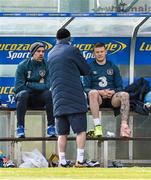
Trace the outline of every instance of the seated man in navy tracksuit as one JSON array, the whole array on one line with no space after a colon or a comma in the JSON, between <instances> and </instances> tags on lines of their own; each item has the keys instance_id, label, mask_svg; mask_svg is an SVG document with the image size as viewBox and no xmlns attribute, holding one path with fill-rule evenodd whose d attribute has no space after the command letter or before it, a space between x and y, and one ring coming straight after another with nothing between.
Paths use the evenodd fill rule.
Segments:
<instances>
[{"instance_id":1,"label":"seated man in navy tracksuit","mask_svg":"<svg viewBox=\"0 0 151 180\"><path fill-rule=\"evenodd\" d=\"M55 136L54 120L53 113L52 97L50 89L49 76L48 77L49 71L48 73L47 63L44 59L45 48L44 44L39 42L36 42L31 45L30 50L31 54L31 58L25 60L21 62L18 66L16 71L15 88L16 103L17 103L16 107L17 115L17 135L20 139L21 138L25 137L25 130L24 132L25 123L24 125L25 115L27 108L32 108L30 109L45 107L46 109L48 123L47 132L48 137Z\"/></svg>"},{"instance_id":2,"label":"seated man in navy tracksuit","mask_svg":"<svg viewBox=\"0 0 151 180\"><path fill-rule=\"evenodd\" d=\"M102 107L111 107L115 108L120 107L121 120L120 135L122 137L130 137L131 131L127 123L128 118L129 114L129 95L127 92L123 92L122 89L123 89L122 84L122 80L118 67L111 62L106 60L106 51L105 44L103 43L98 43L94 45L94 50L93 52L96 59L95 61L89 64L91 69L91 74L87 76L85 76L83 80L85 92L87 93L89 100L90 109L92 114L93 120L95 127L95 136L102 136L101 116L100 118L99 115L99 108Z\"/></svg>"}]
</instances>

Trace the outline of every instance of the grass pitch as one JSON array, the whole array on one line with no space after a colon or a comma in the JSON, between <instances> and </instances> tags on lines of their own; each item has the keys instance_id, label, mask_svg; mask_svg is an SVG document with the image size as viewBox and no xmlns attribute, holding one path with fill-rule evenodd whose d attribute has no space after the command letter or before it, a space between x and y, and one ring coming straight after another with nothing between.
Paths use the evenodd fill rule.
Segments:
<instances>
[{"instance_id":1,"label":"grass pitch","mask_svg":"<svg viewBox=\"0 0 151 180\"><path fill-rule=\"evenodd\" d=\"M127 180L144 180L149 179L151 180L151 168L28 168L0 168L0 179L11 180L11 179L22 180L28 179L39 180L59 180L57 179L66 180L90 180L88 179L95 180L99 180L97 179L104 180L108 180L106 179L113 180L118 180L122 179Z\"/></svg>"}]
</instances>

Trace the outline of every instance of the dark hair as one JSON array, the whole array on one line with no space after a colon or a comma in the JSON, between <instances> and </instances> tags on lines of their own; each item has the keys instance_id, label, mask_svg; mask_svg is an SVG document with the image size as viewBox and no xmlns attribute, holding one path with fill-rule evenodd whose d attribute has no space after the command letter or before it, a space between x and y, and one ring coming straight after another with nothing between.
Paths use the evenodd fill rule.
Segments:
<instances>
[{"instance_id":1,"label":"dark hair","mask_svg":"<svg viewBox=\"0 0 151 180\"><path fill-rule=\"evenodd\" d=\"M71 36L69 31L67 30L68 29L62 28L58 30L56 36L57 39L59 40L67 38Z\"/></svg>"},{"instance_id":2,"label":"dark hair","mask_svg":"<svg viewBox=\"0 0 151 180\"><path fill-rule=\"evenodd\" d=\"M94 44L93 50L94 52L94 49L100 47L104 47L106 50L105 44L101 42Z\"/></svg>"}]
</instances>

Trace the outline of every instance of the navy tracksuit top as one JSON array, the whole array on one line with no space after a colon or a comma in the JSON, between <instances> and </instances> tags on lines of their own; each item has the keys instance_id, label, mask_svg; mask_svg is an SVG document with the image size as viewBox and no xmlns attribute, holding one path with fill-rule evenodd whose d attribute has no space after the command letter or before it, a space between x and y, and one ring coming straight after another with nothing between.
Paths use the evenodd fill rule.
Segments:
<instances>
[{"instance_id":1,"label":"navy tracksuit top","mask_svg":"<svg viewBox=\"0 0 151 180\"><path fill-rule=\"evenodd\" d=\"M111 62L109 61L105 61L107 62L103 65L98 64L95 60L94 62L90 63L89 65L91 69L91 74L87 76L86 75L83 79L84 88L87 93L91 90L94 89L101 90L106 89L115 90L115 92L121 91L123 89L122 80L118 67Z\"/></svg>"}]
</instances>

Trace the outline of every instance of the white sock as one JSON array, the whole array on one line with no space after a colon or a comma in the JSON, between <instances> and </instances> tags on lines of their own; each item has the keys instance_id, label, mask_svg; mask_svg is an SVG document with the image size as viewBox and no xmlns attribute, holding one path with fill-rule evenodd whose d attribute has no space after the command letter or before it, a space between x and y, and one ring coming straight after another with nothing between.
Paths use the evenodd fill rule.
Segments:
<instances>
[{"instance_id":1,"label":"white sock","mask_svg":"<svg viewBox=\"0 0 151 180\"><path fill-rule=\"evenodd\" d=\"M97 125L101 125L101 119L99 118L95 118L94 120L93 118L94 125L97 126Z\"/></svg>"},{"instance_id":2,"label":"white sock","mask_svg":"<svg viewBox=\"0 0 151 180\"><path fill-rule=\"evenodd\" d=\"M84 149L77 149L77 161L79 162L83 162L84 158Z\"/></svg>"},{"instance_id":3,"label":"white sock","mask_svg":"<svg viewBox=\"0 0 151 180\"><path fill-rule=\"evenodd\" d=\"M61 164L65 165L66 164L65 153L66 152L59 152L59 164Z\"/></svg>"}]
</instances>

